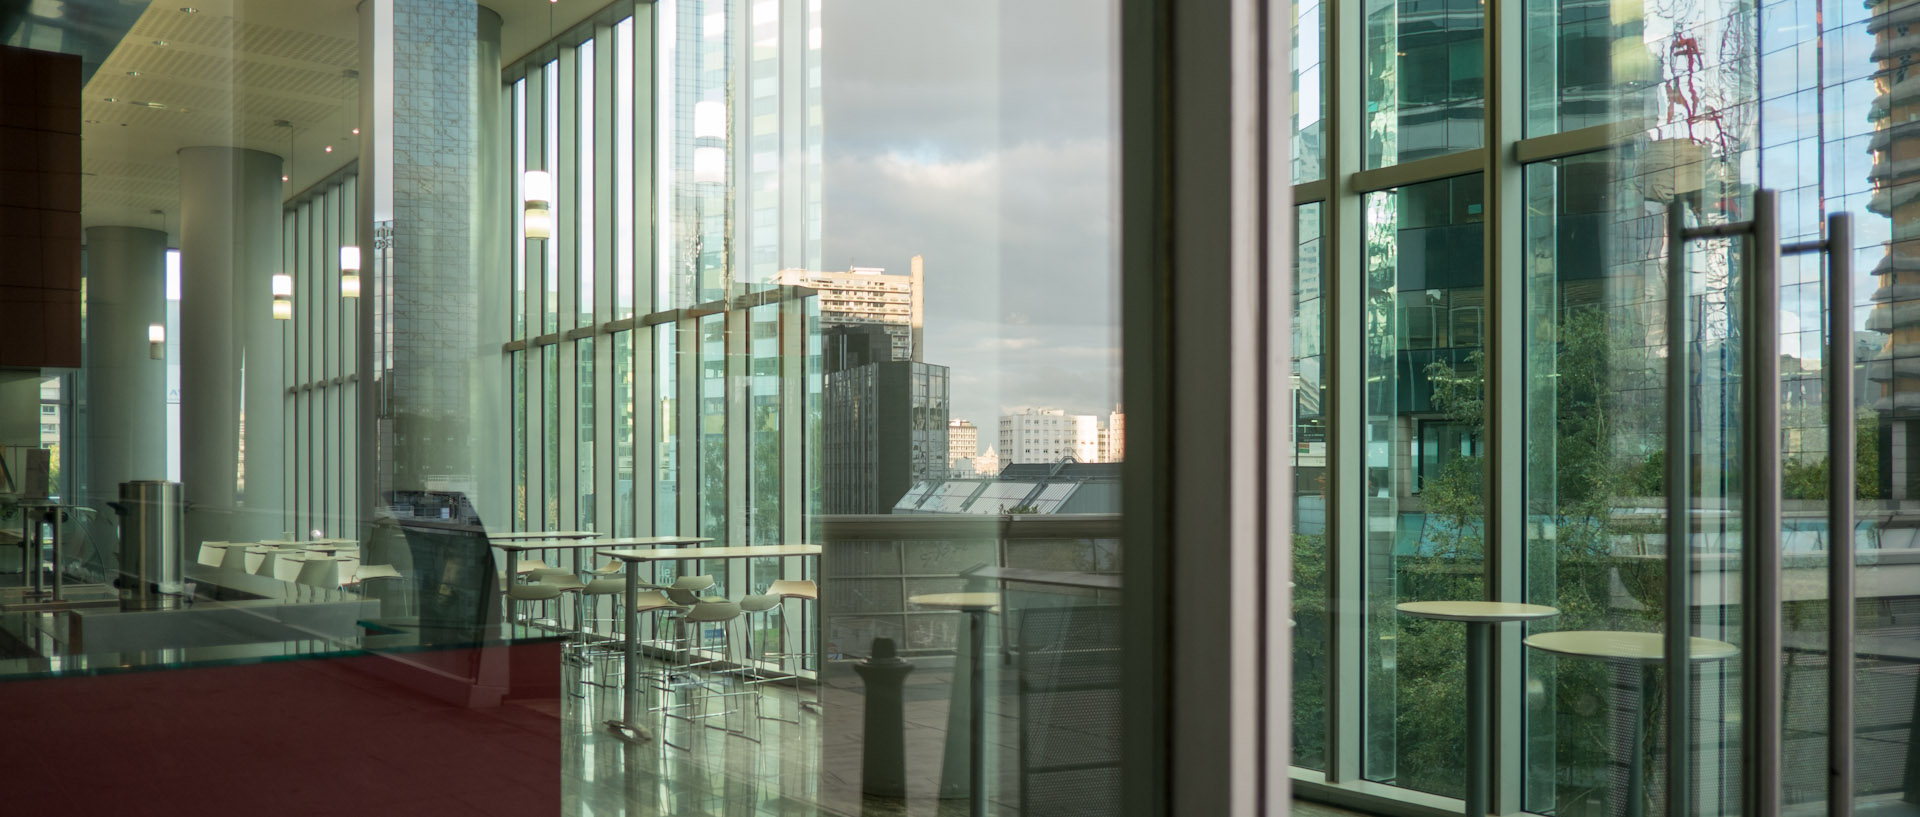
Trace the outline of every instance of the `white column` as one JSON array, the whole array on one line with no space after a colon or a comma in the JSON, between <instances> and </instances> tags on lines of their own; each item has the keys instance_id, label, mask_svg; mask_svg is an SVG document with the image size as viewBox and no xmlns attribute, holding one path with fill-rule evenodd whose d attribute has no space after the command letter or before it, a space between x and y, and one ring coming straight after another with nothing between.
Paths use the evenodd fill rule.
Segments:
<instances>
[{"instance_id":1,"label":"white column","mask_svg":"<svg viewBox=\"0 0 1920 817\"><path fill-rule=\"evenodd\" d=\"M159 230L120 226L95 226L87 229L86 413L85 435L86 485L79 488L80 502L99 508L118 497L118 485L124 481L165 479L167 475L167 435L166 412L167 361L153 358L147 332L150 324L166 325L165 270L167 235Z\"/></svg>"},{"instance_id":2,"label":"white column","mask_svg":"<svg viewBox=\"0 0 1920 817\"><path fill-rule=\"evenodd\" d=\"M182 479L192 509L187 517L188 541L273 539L282 530L284 498L283 358L285 322L271 318L271 275L281 272L282 158L258 151L226 147L189 147L179 151L181 202L181 405ZM242 439L242 411L247 425Z\"/></svg>"}]
</instances>

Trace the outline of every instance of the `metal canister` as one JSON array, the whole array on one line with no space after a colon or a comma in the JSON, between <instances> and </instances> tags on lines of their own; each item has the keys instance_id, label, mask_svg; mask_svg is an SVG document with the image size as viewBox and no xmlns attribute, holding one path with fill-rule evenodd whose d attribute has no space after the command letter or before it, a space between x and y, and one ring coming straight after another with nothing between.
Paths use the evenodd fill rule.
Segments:
<instances>
[{"instance_id":1,"label":"metal canister","mask_svg":"<svg viewBox=\"0 0 1920 817\"><path fill-rule=\"evenodd\" d=\"M179 606L184 589L184 495L181 483L152 480L121 482L119 502L113 505L120 516L120 575L117 582L123 610L165 609Z\"/></svg>"}]
</instances>

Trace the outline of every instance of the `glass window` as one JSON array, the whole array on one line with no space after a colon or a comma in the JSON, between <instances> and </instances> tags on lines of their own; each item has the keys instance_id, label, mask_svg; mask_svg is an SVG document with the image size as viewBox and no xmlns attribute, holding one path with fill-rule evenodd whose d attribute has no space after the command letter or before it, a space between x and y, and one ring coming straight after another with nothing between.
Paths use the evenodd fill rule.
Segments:
<instances>
[{"instance_id":1,"label":"glass window","mask_svg":"<svg viewBox=\"0 0 1920 817\"><path fill-rule=\"evenodd\" d=\"M1461 796L1465 765L1458 747L1464 739L1463 629L1459 624L1401 616L1394 608L1399 602L1484 598L1484 353L1478 331L1452 331L1454 304L1476 303L1483 286L1483 178L1475 174L1366 195L1364 202L1365 301L1362 307L1364 396L1364 507L1366 617L1364 777L1455 798Z\"/></svg>"},{"instance_id":2,"label":"glass window","mask_svg":"<svg viewBox=\"0 0 1920 817\"><path fill-rule=\"evenodd\" d=\"M1293 0L1292 48L1291 52L1293 92L1292 101L1292 174L1294 183L1312 181L1325 177L1324 133L1325 99L1323 94L1325 77L1322 61L1322 47L1325 34L1324 6L1320 0Z\"/></svg>"},{"instance_id":3,"label":"glass window","mask_svg":"<svg viewBox=\"0 0 1920 817\"><path fill-rule=\"evenodd\" d=\"M1296 247L1293 266L1292 407L1294 448L1292 455L1295 502L1292 550L1293 582L1293 763L1306 768L1326 770L1327 684L1330 672L1327 610L1328 418L1325 413L1326 375L1321 221L1322 203L1296 206Z\"/></svg>"},{"instance_id":4,"label":"glass window","mask_svg":"<svg viewBox=\"0 0 1920 817\"><path fill-rule=\"evenodd\" d=\"M637 536L636 513L637 508L636 485L636 428L640 419L636 414L635 349L636 331L624 331L612 335L612 386L614 437L612 451L614 469L613 480L613 535L617 537ZM647 406L643 400L637 407L643 409Z\"/></svg>"},{"instance_id":5,"label":"glass window","mask_svg":"<svg viewBox=\"0 0 1920 817\"><path fill-rule=\"evenodd\" d=\"M1662 64L1670 58L1685 62L1697 47L1705 27L1683 33L1676 49L1664 49L1655 34L1672 25L1665 19L1650 27L1641 3L1597 3L1586 0L1527 0L1525 14L1527 113L1526 134L1534 136L1598 125L1651 120L1661 114L1662 94L1648 93L1662 82ZM1706 9L1687 12L1689 24L1716 16ZM1690 66L1674 66L1677 74L1698 68L1698 59Z\"/></svg>"},{"instance_id":6,"label":"glass window","mask_svg":"<svg viewBox=\"0 0 1920 817\"><path fill-rule=\"evenodd\" d=\"M1365 0L1364 99L1365 168L1381 167L1481 147L1484 143L1484 50L1485 4L1479 0Z\"/></svg>"},{"instance_id":7,"label":"glass window","mask_svg":"<svg viewBox=\"0 0 1920 817\"><path fill-rule=\"evenodd\" d=\"M577 368L574 432L575 489L577 500L573 530L597 530L598 481L596 477L596 420L598 410L596 406L595 339L588 337L575 341L575 356Z\"/></svg>"},{"instance_id":8,"label":"glass window","mask_svg":"<svg viewBox=\"0 0 1920 817\"><path fill-rule=\"evenodd\" d=\"M594 41L588 39L577 47L575 62L577 78L577 121L575 125L578 143L574 171L577 178L577 220L578 232L576 253L578 268L575 289L578 313L577 326L591 326L595 319L597 228L595 122L596 115Z\"/></svg>"}]
</instances>

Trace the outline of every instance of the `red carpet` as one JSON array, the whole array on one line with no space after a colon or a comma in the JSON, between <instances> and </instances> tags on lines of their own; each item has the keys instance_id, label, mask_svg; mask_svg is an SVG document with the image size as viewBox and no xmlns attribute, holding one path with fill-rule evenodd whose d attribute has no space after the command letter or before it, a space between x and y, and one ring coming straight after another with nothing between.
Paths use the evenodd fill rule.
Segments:
<instances>
[{"instance_id":1,"label":"red carpet","mask_svg":"<svg viewBox=\"0 0 1920 817\"><path fill-rule=\"evenodd\" d=\"M495 815L521 817L560 812L560 746L558 708L551 699L521 699L482 709L454 706L362 670L393 671L389 658L362 656L0 682L0 778L9 781L0 812L9 815L366 815ZM557 690L559 659L554 643L498 648L514 650L515 689Z\"/></svg>"}]
</instances>

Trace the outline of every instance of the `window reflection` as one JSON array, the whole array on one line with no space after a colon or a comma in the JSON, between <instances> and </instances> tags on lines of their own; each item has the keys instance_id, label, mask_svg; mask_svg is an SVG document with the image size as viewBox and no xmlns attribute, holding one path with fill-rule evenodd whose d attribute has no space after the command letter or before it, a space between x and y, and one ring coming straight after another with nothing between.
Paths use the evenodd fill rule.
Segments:
<instances>
[{"instance_id":1,"label":"window reflection","mask_svg":"<svg viewBox=\"0 0 1920 817\"><path fill-rule=\"evenodd\" d=\"M1463 756L1456 748L1462 741L1464 631L1459 627L1396 615L1398 602L1483 598L1483 516L1484 362L1478 313L1482 285L1482 178L1476 174L1367 195L1365 202L1364 398L1366 415L1364 512L1367 637L1366 648L1364 774L1370 779L1455 797L1462 795Z\"/></svg>"},{"instance_id":2,"label":"window reflection","mask_svg":"<svg viewBox=\"0 0 1920 817\"><path fill-rule=\"evenodd\" d=\"M1365 0L1364 91L1365 167L1381 167L1478 147L1484 143L1484 44L1485 6L1482 0Z\"/></svg>"}]
</instances>

